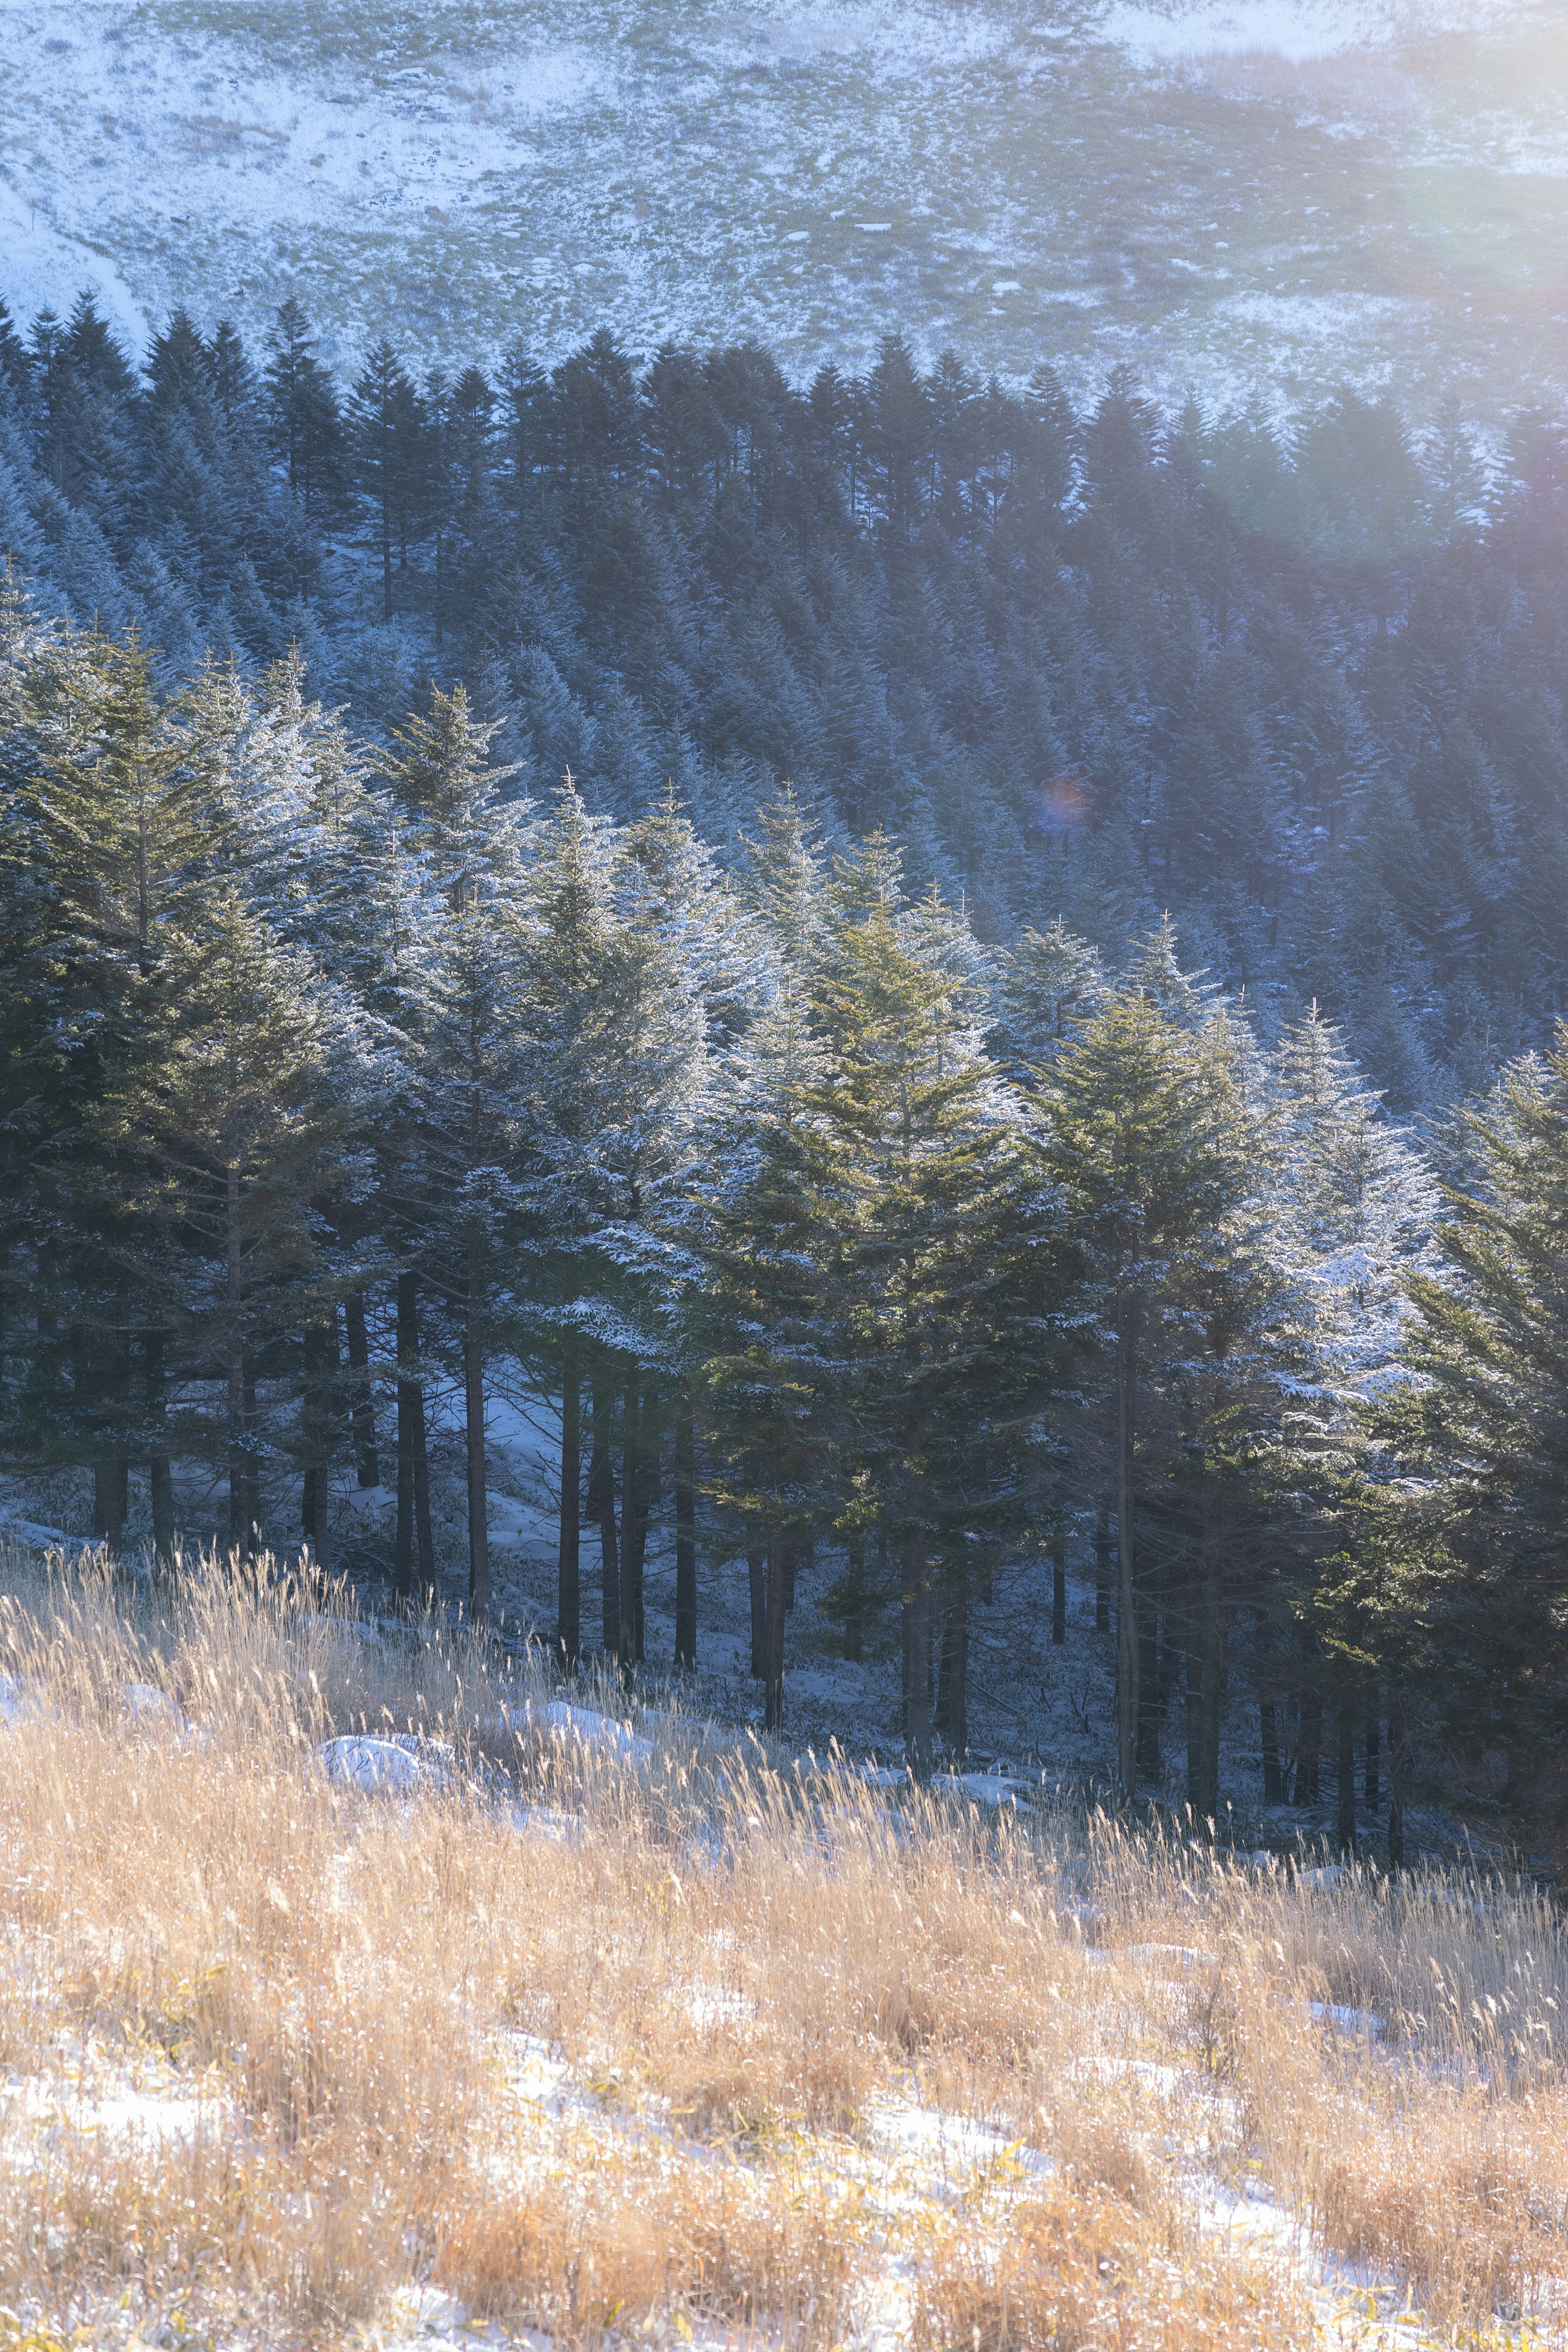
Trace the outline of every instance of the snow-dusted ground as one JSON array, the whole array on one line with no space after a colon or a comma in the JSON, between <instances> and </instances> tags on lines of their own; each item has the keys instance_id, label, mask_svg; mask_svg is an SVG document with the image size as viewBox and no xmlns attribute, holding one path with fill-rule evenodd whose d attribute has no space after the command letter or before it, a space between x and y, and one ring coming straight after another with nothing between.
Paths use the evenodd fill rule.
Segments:
<instances>
[{"instance_id":1,"label":"snow-dusted ground","mask_svg":"<svg viewBox=\"0 0 1568 2352\"><path fill-rule=\"evenodd\" d=\"M889 326L1016 377L1047 353L1082 381L1131 355L1163 387L1224 405L1321 392L1348 374L1422 395L1450 381L1501 406L1563 382L1562 258L1568 192L1563 9L1552 0L1054 0L1026 15L998 0L544 0L525 13L481 0L9 0L0 56L0 294L25 313L89 286L134 340L181 299L258 332L284 294L298 293L345 362L387 326L428 360L525 341L547 358L605 320L645 352L665 336L771 335L798 364L829 352L860 361Z\"/></svg>"}]
</instances>

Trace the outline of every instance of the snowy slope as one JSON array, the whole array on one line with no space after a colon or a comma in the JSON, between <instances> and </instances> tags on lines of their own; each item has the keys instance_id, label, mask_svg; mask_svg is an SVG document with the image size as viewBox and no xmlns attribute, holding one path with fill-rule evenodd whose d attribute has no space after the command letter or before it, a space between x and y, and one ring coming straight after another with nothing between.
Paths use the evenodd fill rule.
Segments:
<instances>
[{"instance_id":1,"label":"snowy slope","mask_svg":"<svg viewBox=\"0 0 1568 2352\"><path fill-rule=\"evenodd\" d=\"M0 59L0 294L25 313L90 284L123 328L161 320L177 299L258 331L285 293L298 292L347 361L388 322L429 360L524 339L546 357L605 319L645 352L666 334L769 333L800 363L829 352L859 361L889 325L1019 375L1047 352L1082 379L1132 352L1164 383L1226 403L1258 386L1284 400L1352 374L1420 389L1455 379L1489 402L1562 381L1568 163L1563 10L1547 0L1052 0L1027 13L999 1L831 5L826 0L668 1L332 0L12 0Z\"/></svg>"}]
</instances>

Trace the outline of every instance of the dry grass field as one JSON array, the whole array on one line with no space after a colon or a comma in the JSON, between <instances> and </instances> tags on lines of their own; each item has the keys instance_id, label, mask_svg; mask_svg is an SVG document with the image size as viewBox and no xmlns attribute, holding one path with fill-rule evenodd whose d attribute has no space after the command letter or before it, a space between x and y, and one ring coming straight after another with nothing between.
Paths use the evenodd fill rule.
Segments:
<instances>
[{"instance_id":1,"label":"dry grass field","mask_svg":"<svg viewBox=\"0 0 1568 2352\"><path fill-rule=\"evenodd\" d=\"M847 1759L777 1753L667 1714L635 1725L647 1748L547 1722L540 1668L450 1638L368 1634L342 1614L205 1571L158 1594L13 1555L0 1583L0 2344L319 2346L448 2338L1009 2352L1554 2340L1568 2314L1568 1943L1554 1910L1528 1891L1354 1874L1315 1880L1067 1814L984 1814L941 1794L873 1788ZM324 1739L400 1733L417 1781L365 1792L321 1769Z\"/></svg>"}]
</instances>

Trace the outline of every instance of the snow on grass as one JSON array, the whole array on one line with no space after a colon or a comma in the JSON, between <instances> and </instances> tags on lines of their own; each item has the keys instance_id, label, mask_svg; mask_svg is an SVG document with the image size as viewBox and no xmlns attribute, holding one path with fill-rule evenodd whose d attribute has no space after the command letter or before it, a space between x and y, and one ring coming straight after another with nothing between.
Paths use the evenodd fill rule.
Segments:
<instances>
[{"instance_id":1,"label":"snow on grass","mask_svg":"<svg viewBox=\"0 0 1568 2352\"><path fill-rule=\"evenodd\" d=\"M232 2124L232 2105L221 2096L192 2095L186 2079L170 2066L157 2072L141 2063L129 2074L99 2049L67 2059L63 2067L0 2086L0 2162L4 2161L6 2132L27 2137L61 2132L142 2144L188 2141L203 2131L215 2136Z\"/></svg>"},{"instance_id":2,"label":"snow on grass","mask_svg":"<svg viewBox=\"0 0 1568 2352\"><path fill-rule=\"evenodd\" d=\"M1009 37L1005 21L979 8L866 5L834 7L764 0L764 5L737 14L713 42L713 55L732 63L797 62L826 58L852 60L882 77L927 78L933 68L969 65L995 57Z\"/></svg>"}]
</instances>

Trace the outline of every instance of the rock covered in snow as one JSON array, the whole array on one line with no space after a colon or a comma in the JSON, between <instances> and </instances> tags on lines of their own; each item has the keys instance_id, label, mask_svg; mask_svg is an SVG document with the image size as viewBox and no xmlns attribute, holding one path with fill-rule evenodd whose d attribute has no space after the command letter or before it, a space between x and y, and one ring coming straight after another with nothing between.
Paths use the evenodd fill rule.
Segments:
<instances>
[{"instance_id":1,"label":"rock covered in snow","mask_svg":"<svg viewBox=\"0 0 1568 2352\"><path fill-rule=\"evenodd\" d=\"M22 1542L40 1549L87 1551L101 1549L101 1539L71 1534L59 1528L34 1521L7 1511L0 1511L0 1536L10 1536Z\"/></svg>"},{"instance_id":2,"label":"rock covered in snow","mask_svg":"<svg viewBox=\"0 0 1568 2352\"><path fill-rule=\"evenodd\" d=\"M507 1827L521 1836L540 1838L551 1843L570 1843L581 1834L581 1824L571 1817L551 1809L531 1804L512 1803L502 1808L501 1818Z\"/></svg>"},{"instance_id":3,"label":"rock covered in snow","mask_svg":"<svg viewBox=\"0 0 1568 2352\"><path fill-rule=\"evenodd\" d=\"M587 1750L607 1754L622 1761L639 1764L652 1759L653 1744L615 1718L561 1701L548 1701L535 1706L531 1702L520 1709L501 1709L503 1727L518 1733L535 1727L554 1734Z\"/></svg>"},{"instance_id":4,"label":"rock covered in snow","mask_svg":"<svg viewBox=\"0 0 1568 2352\"><path fill-rule=\"evenodd\" d=\"M1008 1806L1025 1811L1032 1811L1023 1785L1003 1775L984 1772L970 1772L953 1777L955 1788L978 1804L998 1810Z\"/></svg>"},{"instance_id":5,"label":"rock covered in snow","mask_svg":"<svg viewBox=\"0 0 1568 2352\"><path fill-rule=\"evenodd\" d=\"M39 1696L10 1675L0 1675L0 1725L9 1728L24 1723L47 1719L53 1710L47 1707Z\"/></svg>"},{"instance_id":6,"label":"rock covered in snow","mask_svg":"<svg viewBox=\"0 0 1568 2352\"><path fill-rule=\"evenodd\" d=\"M140 1683L125 1685L121 1694L121 1717L139 1729L153 1733L166 1731L180 1737L189 1736L193 1728L184 1712L169 1695L154 1686Z\"/></svg>"},{"instance_id":7,"label":"rock covered in snow","mask_svg":"<svg viewBox=\"0 0 1568 2352\"><path fill-rule=\"evenodd\" d=\"M315 1760L331 1781L369 1793L410 1793L444 1788L450 1779L448 1768L437 1757L422 1751L421 1747L393 1738L366 1735L343 1735L323 1741L313 1750Z\"/></svg>"}]
</instances>

